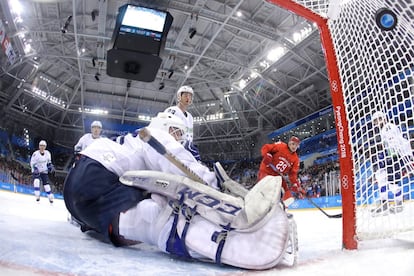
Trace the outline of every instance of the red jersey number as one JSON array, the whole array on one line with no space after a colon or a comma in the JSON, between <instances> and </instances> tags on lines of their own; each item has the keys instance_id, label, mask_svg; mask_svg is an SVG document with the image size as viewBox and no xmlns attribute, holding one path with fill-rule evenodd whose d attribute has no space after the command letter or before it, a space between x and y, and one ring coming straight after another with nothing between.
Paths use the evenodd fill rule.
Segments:
<instances>
[{"instance_id":1,"label":"red jersey number","mask_svg":"<svg viewBox=\"0 0 414 276\"><path fill-rule=\"evenodd\" d=\"M284 162L285 161L280 161L275 165L277 166L275 166L277 170L281 173L285 173L284 172L288 166L289 165Z\"/></svg>"}]
</instances>

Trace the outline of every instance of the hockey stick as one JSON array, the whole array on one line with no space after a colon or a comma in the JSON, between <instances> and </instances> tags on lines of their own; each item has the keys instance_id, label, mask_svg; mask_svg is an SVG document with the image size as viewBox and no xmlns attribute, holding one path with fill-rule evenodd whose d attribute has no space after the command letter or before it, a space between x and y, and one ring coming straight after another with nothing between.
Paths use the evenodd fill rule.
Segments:
<instances>
[{"instance_id":1,"label":"hockey stick","mask_svg":"<svg viewBox=\"0 0 414 276\"><path fill-rule=\"evenodd\" d=\"M325 215L329 218L342 218L342 214L331 215L327 213L310 198L308 197L305 198L315 207L319 210ZM291 184L289 180L281 174L280 173L275 166L271 163L269 165L272 169L274 171L280 175L287 183Z\"/></svg>"},{"instance_id":2,"label":"hockey stick","mask_svg":"<svg viewBox=\"0 0 414 276\"><path fill-rule=\"evenodd\" d=\"M156 138L151 135L150 131L146 128L143 128L139 130L139 136L142 140L150 145L155 150L166 158L178 168L187 176L191 179L198 182L209 185L205 181L196 174L188 167L179 160L160 143Z\"/></svg>"},{"instance_id":3,"label":"hockey stick","mask_svg":"<svg viewBox=\"0 0 414 276\"><path fill-rule=\"evenodd\" d=\"M342 218L342 214L331 215L327 213L319 206L310 198L308 197L306 197L312 205L316 207L318 209L325 215L329 218Z\"/></svg>"}]
</instances>

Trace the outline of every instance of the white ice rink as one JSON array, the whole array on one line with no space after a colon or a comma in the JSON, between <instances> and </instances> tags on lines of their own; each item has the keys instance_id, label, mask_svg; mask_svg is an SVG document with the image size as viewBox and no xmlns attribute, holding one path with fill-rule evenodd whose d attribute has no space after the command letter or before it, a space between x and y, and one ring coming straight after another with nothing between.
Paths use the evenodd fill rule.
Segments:
<instances>
[{"instance_id":1,"label":"white ice rink","mask_svg":"<svg viewBox=\"0 0 414 276\"><path fill-rule=\"evenodd\" d=\"M0 191L0 275L148 275L279 275L288 276L292 275L305 276L315 275L322 276L393 275L397 276L414 275L414 243L400 240L374 241L363 243L358 251L341 250L341 219L326 218L319 210L293 212L298 226L300 258L296 267L277 267L267 271L251 271L205 263L184 261L175 259L148 246L137 246L126 248L116 248L111 245L96 240L89 234L83 233L77 228L67 222L67 212L62 200L58 200L51 206L46 198L41 198L40 203L36 203L33 196ZM332 214L340 213L338 209L326 211Z\"/></svg>"}]
</instances>

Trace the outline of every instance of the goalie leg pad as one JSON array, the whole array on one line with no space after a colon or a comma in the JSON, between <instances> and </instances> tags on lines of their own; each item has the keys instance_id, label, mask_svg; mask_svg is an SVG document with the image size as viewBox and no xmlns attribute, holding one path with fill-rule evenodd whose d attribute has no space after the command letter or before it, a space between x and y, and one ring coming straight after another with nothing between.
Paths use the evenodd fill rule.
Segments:
<instances>
[{"instance_id":1,"label":"goalie leg pad","mask_svg":"<svg viewBox=\"0 0 414 276\"><path fill-rule=\"evenodd\" d=\"M280 199L280 194L281 180L280 176L269 176L264 178L246 195L244 201L242 198L222 193L206 185L192 180L187 177L154 171L129 171L120 177L120 182L126 185L138 187L153 193L157 193L165 196L171 199L178 200L184 196L183 203L191 208L197 207L197 211L200 215L218 225L226 225L230 223L233 228L241 229L248 228L265 216Z\"/></svg>"},{"instance_id":2,"label":"goalie leg pad","mask_svg":"<svg viewBox=\"0 0 414 276\"><path fill-rule=\"evenodd\" d=\"M161 227L158 223L159 220L163 218L161 216L163 213L162 206L152 199L145 199L140 202L134 207L125 212L120 213L119 220L119 234L126 239L131 240L142 242L152 245L157 245L159 236L162 228L167 220L162 221L163 225ZM166 215L169 217L171 211Z\"/></svg>"},{"instance_id":3,"label":"goalie leg pad","mask_svg":"<svg viewBox=\"0 0 414 276\"><path fill-rule=\"evenodd\" d=\"M227 191L231 194L242 197L244 198L249 191L243 186L230 178L227 174L224 169L218 161L214 165L214 171L218 180L219 185L224 192L228 192Z\"/></svg>"},{"instance_id":4,"label":"goalie leg pad","mask_svg":"<svg viewBox=\"0 0 414 276\"><path fill-rule=\"evenodd\" d=\"M260 219L271 209L280 202L282 180L281 176L272 176L268 175L259 181L249 192L244 198L245 204L245 211L248 221L252 224Z\"/></svg>"},{"instance_id":5,"label":"goalie leg pad","mask_svg":"<svg viewBox=\"0 0 414 276\"><path fill-rule=\"evenodd\" d=\"M194 217L186 234L185 244L189 250L196 252L202 256L200 260L207 260L210 262L218 262L241 268L252 269L267 269L275 266L283 260L289 239L290 226L285 212L281 209L279 205L275 203L274 207L265 217L250 228L242 230L232 230L228 231L199 216ZM178 227L179 233L183 230L186 222L184 218L181 218ZM221 239L216 237L225 232ZM219 250L221 250L218 261L217 257Z\"/></svg>"}]
</instances>

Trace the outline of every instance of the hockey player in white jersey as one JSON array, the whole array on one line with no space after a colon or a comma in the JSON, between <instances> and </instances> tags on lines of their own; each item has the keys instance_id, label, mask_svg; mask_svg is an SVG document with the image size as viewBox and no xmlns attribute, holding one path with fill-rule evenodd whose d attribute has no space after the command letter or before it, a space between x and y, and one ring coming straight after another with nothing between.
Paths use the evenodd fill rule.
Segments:
<instances>
[{"instance_id":1,"label":"hockey player in white jersey","mask_svg":"<svg viewBox=\"0 0 414 276\"><path fill-rule=\"evenodd\" d=\"M168 107L164 112L170 113L177 116L183 121L186 128L185 136L183 142L184 147L199 161L201 160L198 148L193 142L193 117L191 113L186 109L192 104L194 96L194 89L190 86L181 86L177 91L176 95L176 99L177 103L175 106Z\"/></svg>"},{"instance_id":2,"label":"hockey player in white jersey","mask_svg":"<svg viewBox=\"0 0 414 276\"><path fill-rule=\"evenodd\" d=\"M257 185L257 189L246 194L244 198L223 194L216 189L218 185L216 175L198 162L175 138L179 138L184 132L180 127L180 121L164 113L157 116L148 127L152 135L184 164L192 170L206 185L192 181L182 176L183 172L138 137L130 134L124 137L122 145L105 138L94 143L81 153L83 157L78 160L65 181L64 194L65 204L72 215L84 224L84 229L90 228L107 237L117 246L131 245L137 242L145 242L157 246L162 250L177 256L229 264L234 266L255 269L263 269L275 266L287 259L293 264L294 249L285 254L289 244L290 223L286 215L279 205L281 181L279 177L271 177L264 179L263 185ZM129 187L120 183L118 176L127 175L129 170L147 170L140 174L128 174L144 188ZM160 184L173 188L167 191L156 186ZM174 194L173 189L186 192ZM165 135L167 130L171 135ZM168 172L169 174L154 171ZM262 254L257 254L258 249ZM152 183L156 185L147 186Z\"/></svg>"},{"instance_id":3,"label":"hockey player in white jersey","mask_svg":"<svg viewBox=\"0 0 414 276\"><path fill-rule=\"evenodd\" d=\"M47 144L45 140L41 140L39 143L39 149L34 152L31 157L30 162L31 169L34 188L34 192L36 199L36 201L40 201L40 183L42 182L44 189L48 196L49 202L52 203L54 198L49 182L48 173L54 173L54 167L51 160L51 156L50 152L46 148Z\"/></svg>"},{"instance_id":4,"label":"hockey player in white jersey","mask_svg":"<svg viewBox=\"0 0 414 276\"><path fill-rule=\"evenodd\" d=\"M374 127L378 127L381 139L381 143L377 148L378 151L374 159L373 165L375 178L378 184L379 192L381 203L379 207L373 210L373 215L385 214L399 212L403 211L403 190L401 180L403 175L409 173L413 173L413 166L414 158L409 140L404 137L399 127L387 120L385 113L378 111L373 114L372 121ZM393 196L391 199L389 193L390 191ZM389 204L393 201L394 205Z\"/></svg>"},{"instance_id":5,"label":"hockey player in white jersey","mask_svg":"<svg viewBox=\"0 0 414 276\"><path fill-rule=\"evenodd\" d=\"M101 138L102 127L102 123L96 120L91 123L91 132L89 133L84 134L78 141L74 147L74 154L75 160L79 158L81 158L80 157L79 153L95 141ZM79 222L78 222L72 217L70 213L69 213L67 217L67 220L72 224L76 226L79 226Z\"/></svg>"},{"instance_id":6,"label":"hockey player in white jersey","mask_svg":"<svg viewBox=\"0 0 414 276\"><path fill-rule=\"evenodd\" d=\"M193 117L191 113L187 111L188 107L192 104L194 95L194 91L192 87L188 86L181 86L177 91L176 95L177 105L173 106L167 108L164 112L170 113L180 118L183 122L186 128L185 135L184 139L190 142L194 141L193 140Z\"/></svg>"},{"instance_id":7,"label":"hockey player in white jersey","mask_svg":"<svg viewBox=\"0 0 414 276\"><path fill-rule=\"evenodd\" d=\"M91 133L87 133L82 136L74 147L74 150L75 154L76 154L83 150L93 142L97 139L101 138L102 127L102 123L99 121L93 121L91 124Z\"/></svg>"}]
</instances>

